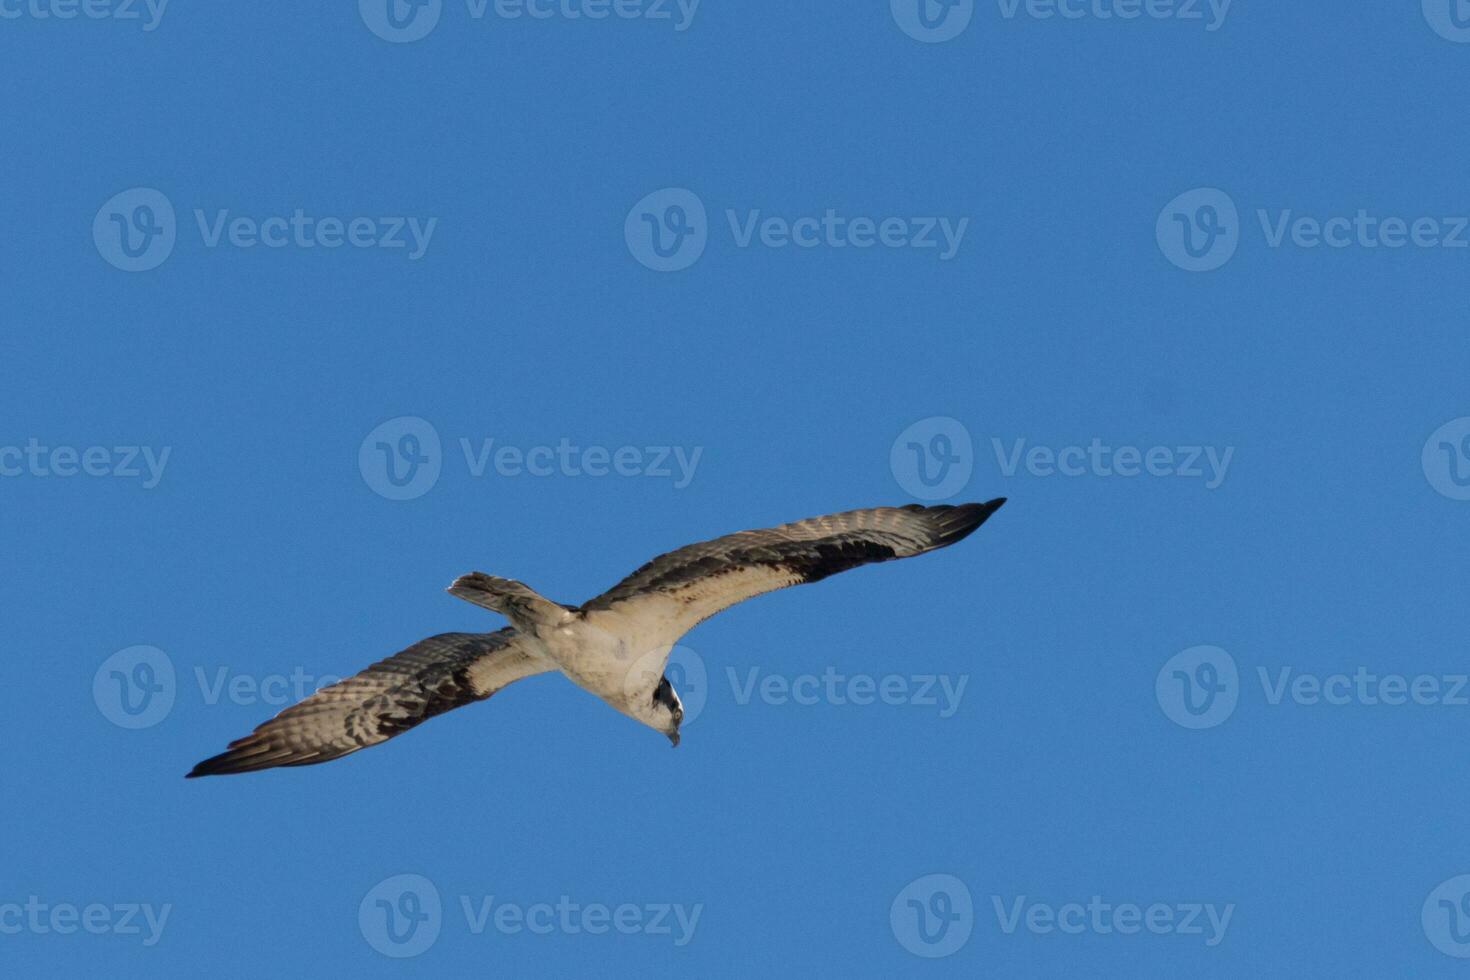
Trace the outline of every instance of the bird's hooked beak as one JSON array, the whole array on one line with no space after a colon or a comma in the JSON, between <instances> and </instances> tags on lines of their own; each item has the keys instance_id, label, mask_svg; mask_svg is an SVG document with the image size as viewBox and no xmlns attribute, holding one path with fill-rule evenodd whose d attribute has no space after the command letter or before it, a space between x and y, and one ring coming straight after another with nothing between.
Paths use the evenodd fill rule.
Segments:
<instances>
[{"instance_id":1,"label":"bird's hooked beak","mask_svg":"<svg viewBox=\"0 0 1470 980\"><path fill-rule=\"evenodd\" d=\"M672 747L677 748L680 741L680 736L678 730L676 729L667 733L666 733L671 743Z\"/></svg>"}]
</instances>

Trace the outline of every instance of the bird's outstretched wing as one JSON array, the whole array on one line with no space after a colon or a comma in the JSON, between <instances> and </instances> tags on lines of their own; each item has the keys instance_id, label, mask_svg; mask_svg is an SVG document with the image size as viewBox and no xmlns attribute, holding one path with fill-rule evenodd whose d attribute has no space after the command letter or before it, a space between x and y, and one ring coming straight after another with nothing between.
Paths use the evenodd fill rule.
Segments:
<instances>
[{"instance_id":1,"label":"bird's outstretched wing","mask_svg":"<svg viewBox=\"0 0 1470 980\"><path fill-rule=\"evenodd\" d=\"M301 766L328 761L388 739L450 709L484 699L515 680L554 669L550 663L527 651L513 627L486 634L450 633L430 637L350 677L322 689L256 728L253 733L230 743L226 752L198 763L187 777L248 772L280 766Z\"/></svg>"},{"instance_id":2,"label":"bird's outstretched wing","mask_svg":"<svg viewBox=\"0 0 1470 980\"><path fill-rule=\"evenodd\" d=\"M764 529L743 531L683 547L653 559L604 593L580 607L591 622L603 617L614 630L637 637L651 649L672 643L703 619L747 598L791 585L813 582L860 565L916 555L953 544L969 535L1005 502L1005 497L986 502L957 505L882 507L836 513Z\"/></svg>"}]
</instances>

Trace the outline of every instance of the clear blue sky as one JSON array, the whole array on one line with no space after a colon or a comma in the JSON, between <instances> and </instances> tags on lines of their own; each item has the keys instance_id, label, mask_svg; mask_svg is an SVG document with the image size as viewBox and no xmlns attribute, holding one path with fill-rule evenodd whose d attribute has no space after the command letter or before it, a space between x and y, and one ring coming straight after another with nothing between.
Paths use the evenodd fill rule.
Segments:
<instances>
[{"instance_id":1,"label":"clear blue sky","mask_svg":"<svg viewBox=\"0 0 1470 980\"><path fill-rule=\"evenodd\" d=\"M1466 736L1465 542L1470 520L1470 262L1464 102L1470 11L1435 3L1082 4L964 3L730 3L537 6L339 4L271 9L0 0L0 57L12 82L0 106L0 516L8 830L0 844L0 962L8 975L502 974L1063 976L1451 975L1469 950ZM501 625L442 590L471 568L522 579L559 600L581 602L659 551L729 531L860 506L1003 497L1011 503L960 546L758 599L697 627L675 680L704 702L677 749L554 676L539 677L330 765L185 782L183 772L327 677L350 673L429 634Z\"/></svg>"}]
</instances>

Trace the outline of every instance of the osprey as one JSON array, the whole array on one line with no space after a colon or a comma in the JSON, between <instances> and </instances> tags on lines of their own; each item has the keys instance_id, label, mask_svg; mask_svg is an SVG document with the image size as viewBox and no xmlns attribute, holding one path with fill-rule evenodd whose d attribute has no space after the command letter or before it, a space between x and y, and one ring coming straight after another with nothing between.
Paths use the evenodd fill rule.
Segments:
<instances>
[{"instance_id":1,"label":"osprey","mask_svg":"<svg viewBox=\"0 0 1470 980\"><path fill-rule=\"evenodd\" d=\"M816 581L860 565L916 555L950 545L968 536L1006 501L1002 497L985 503L870 508L827 515L765 529L743 531L687 546L653 559L604 593L577 608L551 601L519 582L474 572L456 579L448 592L506 617L512 626L490 633L449 633L430 637L287 708L218 755L196 764L188 778L325 762L387 740L445 711L485 699L520 678L557 670L625 715L666 735L676 747L684 709L663 669L673 646L684 633L709 616L747 598L787 586Z\"/></svg>"}]
</instances>

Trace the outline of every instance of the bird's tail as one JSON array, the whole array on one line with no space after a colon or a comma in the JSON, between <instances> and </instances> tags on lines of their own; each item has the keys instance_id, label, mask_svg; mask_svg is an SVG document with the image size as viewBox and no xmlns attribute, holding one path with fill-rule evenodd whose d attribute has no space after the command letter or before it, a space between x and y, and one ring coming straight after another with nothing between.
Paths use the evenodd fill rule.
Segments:
<instances>
[{"instance_id":1,"label":"bird's tail","mask_svg":"<svg viewBox=\"0 0 1470 980\"><path fill-rule=\"evenodd\" d=\"M447 590L452 594L482 607L501 613L515 626L524 631L540 625L555 625L565 621L575 613L570 608L546 598L519 581L487 575L481 572L474 572L458 577Z\"/></svg>"}]
</instances>

